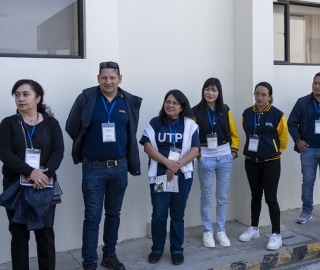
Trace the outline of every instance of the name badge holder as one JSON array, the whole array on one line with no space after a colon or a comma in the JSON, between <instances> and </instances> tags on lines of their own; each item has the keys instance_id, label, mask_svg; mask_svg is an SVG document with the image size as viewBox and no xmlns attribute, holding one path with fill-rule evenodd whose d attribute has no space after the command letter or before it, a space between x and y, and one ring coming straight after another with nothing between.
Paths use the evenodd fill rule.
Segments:
<instances>
[{"instance_id":1,"label":"name badge holder","mask_svg":"<svg viewBox=\"0 0 320 270\"><path fill-rule=\"evenodd\" d=\"M251 135L250 134L249 139L248 151L257 152L258 152L258 148L260 137L256 135Z\"/></svg>"},{"instance_id":2,"label":"name badge holder","mask_svg":"<svg viewBox=\"0 0 320 270\"><path fill-rule=\"evenodd\" d=\"M114 142L116 142L116 136L115 127L115 123L110 123L110 116L114 107L115 103L116 103L116 99L113 100L112 103L110 110L109 111L107 105L103 96L101 96L103 102L108 118L108 123L102 123L102 139L103 143Z\"/></svg>"},{"instance_id":3,"label":"name badge holder","mask_svg":"<svg viewBox=\"0 0 320 270\"><path fill-rule=\"evenodd\" d=\"M218 148L218 142L217 133L215 132L214 131L215 122L216 118L216 107L214 107L213 112L212 118L211 116L211 112L209 107L207 107L207 111L210 125L212 129L212 133L210 134L206 134L207 144L208 149L211 150L217 150Z\"/></svg>"},{"instance_id":4,"label":"name badge holder","mask_svg":"<svg viewBox=\"0 0 320 270\"><path fill-rule=\"evenodd\" d=\"M102 123L102 137L103 143L114 142L116 142L116 136L115 127L115 123Z\"/></svg>"},{"instance_id":5,"label":"name badge holder","mask_svg":"<svg viewBox=\"0 0 320 270\"><path fill-rule=\"evenodd\" d=\"M39 169L40 167L40 162L41 150L39 149L26 148L25 151L25 162L30 166L36 169Z\"/></svg>"},{"instance_id":6,"label":"name badge holder","mask_svg":"<svg viewBox=\"0 0 320 270\"><path fill-rule=\"evenodd\" d=\"M315 120L315 134L320 134L320 120Z\"/></svg>"},{"instance_id":7,"label":"name badge holder","mask_svg":"<svg viewBox=\"0 0 320 270\"><path fill-rule=\"evenodd\" d=\"M207 142L207 146L209 150L217 150L218 148L218 141L217 134L215 133L211 134L207 134L206 136Z\"/></svg>"},{"instance_id":8,"label":"name badge holder","mask_svg":"<svg viewBox=\"0 0 320 270\"><path fill-rule=\"evenodd\" d=\"M180 158L181 153L181 149L176 148L174 147L170 147L170 150L168 158L170 160L178 161Z\"/></svg>"},{"instance_id":9,"label":"name badge holder","mask_svg":"<svg viewBox=\"0 0 320 270\"><path fill-rule=\"evenodd\" d=\"M34 125L30 134L26 125L21 114L19 116L20 120L19 122L21 126L24 137L26 147L25 152L25 162L30 166L36 169L39 169L40 167L40 162L41 150L39 149L34 149L33 146L32 137L35 131L36 126L39 120L39 115L37 112L37 120L35 125ZM26 133L27 132L30 144L31 147L29 149L27 142L27 140ZM23 128L23 124L25 128L25 129ZM26 131L25 133L25 130L26 128Z\"/></svg>"}]
</instances>

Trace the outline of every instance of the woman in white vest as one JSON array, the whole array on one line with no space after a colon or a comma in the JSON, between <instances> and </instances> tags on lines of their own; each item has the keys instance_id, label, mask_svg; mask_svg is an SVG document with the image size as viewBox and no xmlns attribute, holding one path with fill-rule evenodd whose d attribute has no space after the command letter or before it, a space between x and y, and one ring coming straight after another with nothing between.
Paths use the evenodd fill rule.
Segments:
<instances>
[{"instance_id":1,"label":"woman in white vest","mask_svg":"<svg viewBox=\"0 0 320 270\"><path fill-rule=\"evenodd\" d=\"M194 115L190 107L189 102L185 95L180 90L171 90L165 96L162 107L158 116L153 118L145 127L140 143L144 146L144 150L150 158L148 175L150 180L150 188L151 200L153 208L151 226L152 239L153 243L148 259L149 263L157 263L160 259L164 250L168 212L170 213L170 250L173 265L181 265L184 261L183 251L184 233L184 216L186 204L193 180L193 159L198 156L200 145L197 124L193 121Z\"/></svg>"}]
</instances>

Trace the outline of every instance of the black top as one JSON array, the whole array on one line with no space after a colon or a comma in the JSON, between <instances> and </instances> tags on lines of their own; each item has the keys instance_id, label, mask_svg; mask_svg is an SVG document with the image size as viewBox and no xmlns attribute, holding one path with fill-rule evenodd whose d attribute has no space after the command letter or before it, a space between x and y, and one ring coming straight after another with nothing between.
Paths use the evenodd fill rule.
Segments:
<instances>
[{"instance_id":1,"label":"black top","mask_svg":"<svg viewBox=\"0 0 320 270\"><path fill-rule=\"evenodd\" d=\"M13 115L3 119L0 125L0 159L3 163L2 174L3 172L3 185L5 189L19 179L20 174L28 175L29 177L34 168L25 163L25 148L26 150L25 140L18 115ZM40 166L50 169L45 174L49 177L56 177L55 171L58 169L63 158L64 146L62 131L58 122L55 118L43 114L43 121L36 126L32 139L34 149L41 149ZM30 143L26 132L28 147L30 147ZM30 133L31 133L32 126L27 126Z\"/></svg>"}]
</instances>

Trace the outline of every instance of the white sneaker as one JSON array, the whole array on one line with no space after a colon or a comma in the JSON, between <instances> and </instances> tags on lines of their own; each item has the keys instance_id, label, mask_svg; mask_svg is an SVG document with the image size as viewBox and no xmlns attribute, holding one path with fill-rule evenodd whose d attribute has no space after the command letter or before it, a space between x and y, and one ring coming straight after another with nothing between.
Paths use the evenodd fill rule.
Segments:
<instances>
[{"instance_id":1,"label":"white sneaker","mask_svg":"<svg viewBox=\"0 0 320 270\"><path fill-rule=\"evenodd\" d=\"M251 226L249 227L248 227L246 231L239 236L239 240L242 241L249 241L253 238L258 238L260 237L259 228L256 230Z\"/></svg>"},{"instance_id":2,"label":"white sneaker","mask_svg":"<svg viewBox=\"0 0 320 270\"><path fill-rule=\"evenodd\" d=\"M216 237L222 247L229 247L231 245L230 242L230 241L227 236L225 232L221 231L219 232L217 232Z\"/></svg>"},{"instance_id":3,"label":"white sneaker","mask_svg":"<svg viewBox=\"0 0 320 270\"><path fill-rule=\"evenodd\" d=\"M209 231L205 232L203 234L203 243L205 247L215 247L215 242L213 236L213 232Z\"/></svg>"},{"instance_id":4,"label":"white sneaker","mask_svg":"<svg viewBox=\"0 0 320 270\"><path fill-rule=\"evenodd\" d=\"M266 248L269 250L278 250L282 245L282 238L280 234L276 234L274 233L270 236L269 241Z\"/></svg>"}]
</instances>

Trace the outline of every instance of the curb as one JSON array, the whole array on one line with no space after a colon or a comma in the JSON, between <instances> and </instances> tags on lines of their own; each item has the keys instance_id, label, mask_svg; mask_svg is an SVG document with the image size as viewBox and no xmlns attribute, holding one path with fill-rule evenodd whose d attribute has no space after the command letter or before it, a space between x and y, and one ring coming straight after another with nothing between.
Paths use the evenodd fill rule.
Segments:
<instances>
[{"instance_id":1,"label":"curb","mask_svg":"<svg viewBox=\"0 0 320 270\"><path fill-rule=\"evenodd\" d=\"M211 270L268 270L277 267L308 260L320 257L320 242L316 242L318 243L309 244L296 247L285 250L282 250L276 253L268 254L260 258L255 258L251 260L247 261L240 261L225 265L221 267L208 269Z\"/></svg>"}]
</instances>

